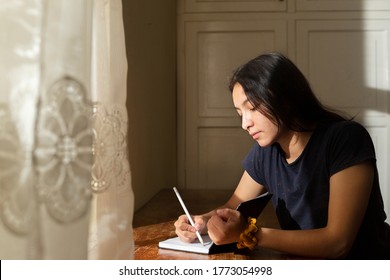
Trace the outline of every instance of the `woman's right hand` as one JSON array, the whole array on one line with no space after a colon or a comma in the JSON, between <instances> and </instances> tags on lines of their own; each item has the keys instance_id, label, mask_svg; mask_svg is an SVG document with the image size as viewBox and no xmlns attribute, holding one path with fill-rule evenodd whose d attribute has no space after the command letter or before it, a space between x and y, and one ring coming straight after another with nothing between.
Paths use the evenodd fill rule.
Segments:
<instances>
[{"instance_id":1,"label":"woman's right hand","mask_svg":"<svg viewBox=\"0 0 390 280\"><path fill-rule=\"evenodd\" d=\"M190 243L197 239L196 233L197 229L201 234L207 232L207 228L206 227L207 221L204 216L192 216L193 220L195 224L195 227L191 226L191 225L186 215L181 215L174 224L176 229L175 231L177 235L181 240L185 242Z\"/></svg>"}]
</instances>

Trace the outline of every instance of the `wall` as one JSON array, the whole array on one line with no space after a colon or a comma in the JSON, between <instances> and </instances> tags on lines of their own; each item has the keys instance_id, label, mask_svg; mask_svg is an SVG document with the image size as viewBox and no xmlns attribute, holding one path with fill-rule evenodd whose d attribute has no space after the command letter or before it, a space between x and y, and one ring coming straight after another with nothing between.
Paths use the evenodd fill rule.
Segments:
<instances>
[{"instance_id":1,"label":"wall","mask_svg":"<svg viewBox=\"0 0 390 280\"><path fill-rule=\"evenodd\" d=\"M177 146L176 117L176 0L123 0L123 9L128 65L128 87L127 106L129 118L129 153L132 176L132 185L135 197L135 211L142 206L161 189L174 187L176 183Z\"/></svg>"}]
</instances>

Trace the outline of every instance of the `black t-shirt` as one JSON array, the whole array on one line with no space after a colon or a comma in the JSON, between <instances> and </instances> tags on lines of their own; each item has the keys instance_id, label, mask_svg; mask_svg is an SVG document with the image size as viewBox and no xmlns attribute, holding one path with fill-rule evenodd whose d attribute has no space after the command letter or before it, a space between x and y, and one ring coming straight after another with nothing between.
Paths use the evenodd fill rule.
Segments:
<instances>
[{"instance_id":1,"label":"black t-shirt","mask_svg":"<svg viewBox=\"0 0 390 280\"><path fill-rule=\"evenodd\" d=\"M373 258L379 259L390 258L390 226L384 222L386 220L376 164L375 151L371 138L366 129L358 123L351 121L341 121L326 127L322 127L315 130L301 155L291 164L287 163L283 151L278 144L263 148L256 143L243 161L244 168L254 180L265 187L273 195L272 199L281 228L292 230L321 228L326 226L328 216L329 188L330 176L348 167L370 160L375 168L375 176L367 210L353 247L348 258L368 259Z\"/></svg>"}]
</instances>

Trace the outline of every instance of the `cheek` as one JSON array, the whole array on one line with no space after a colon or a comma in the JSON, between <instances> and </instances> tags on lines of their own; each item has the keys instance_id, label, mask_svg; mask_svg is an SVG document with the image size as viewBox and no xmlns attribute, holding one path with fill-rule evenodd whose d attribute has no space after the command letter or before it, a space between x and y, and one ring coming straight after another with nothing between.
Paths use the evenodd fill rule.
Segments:
<instances>
[{"instance_id":1,"label":"cheek","mask_svg":"<svg viewBox=\"0 0 390 280\"><path fill-rule=\"evenodd\" d=\"M273 133L274 137L278 137L280 135L280 131L278 127L273 124L272 125L272 135Z\"/></svg>"},{"instance_id":2,"label":"cheek","mask_svg":"<svg viewBox=\"0 0 390 280\"><path fill-rule=\"evenodd\" d=\"M274 130L276 126L275 126L273 122L271 122L268 118L261 114L258 114L256 117L256 121L258 125L262 128L266 130Z\"/></svg>"},{"instance_id":3,"label":"cheek","mask_svg":"<svg viewBox=\"0 0 390 280\"><path fill-rule=\"evenodd\" d=\"M263 128L267 135L272 138L277 138L280 133L278 126L277 126L272 122L267 119L267 120L264 124L264 128Z\"/></svg>"}]
</instances>

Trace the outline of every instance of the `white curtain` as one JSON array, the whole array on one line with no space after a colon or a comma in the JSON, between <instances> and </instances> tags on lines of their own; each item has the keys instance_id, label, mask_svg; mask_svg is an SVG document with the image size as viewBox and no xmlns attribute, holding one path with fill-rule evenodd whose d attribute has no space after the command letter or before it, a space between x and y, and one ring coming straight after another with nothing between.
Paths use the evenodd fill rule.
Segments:
<instances>
[{"instance_id":1,"label":"white curtain","mask_svg":"<svg viewBox=\"0 0 390 280\"><path fill-rule=\"evenodd\" d=\"M133 203L130 168L127 155L127 131L126 86L127 66L121 0L0 0L0 214L0 259L131 259L133 255L132 227Z\"/></svg>"}]
</instances>

